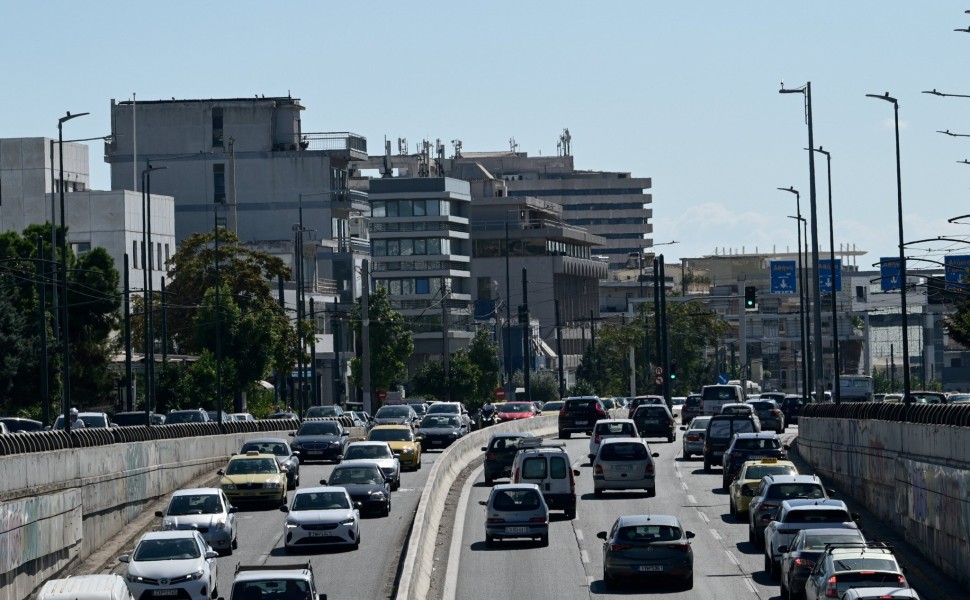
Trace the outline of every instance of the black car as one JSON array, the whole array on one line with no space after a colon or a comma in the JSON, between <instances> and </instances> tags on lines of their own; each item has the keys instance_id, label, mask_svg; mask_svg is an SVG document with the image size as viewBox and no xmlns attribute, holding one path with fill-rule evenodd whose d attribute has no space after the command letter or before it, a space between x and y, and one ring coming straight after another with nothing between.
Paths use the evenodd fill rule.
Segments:
<instances>
[{"instance_id":1,"label":"black car","mask_svg":"<svg viewBox=\"0 0 970 600\"><path fill-rule=\"evenodd\" d=\"M10 417L0 418L0 423L5 424L9 433L44 431L44 426L42 422L26 418Z\"/></svg>"},{"instance_id":2,"label":"black car","mask_svg":"<svg viewBox=\"0 0 970 600\"><path fill-rule=\"evenodd\" d=\"M165 416L151 412L146 416L146 411L130 411L126 412L121 412L117 413L112 416L112 421L117 427L138 426L144 426L150 423L152 425L160 425L165 423Z\"/></svg>"},{"instance_id":3,"label":"black car","mask_svg":"<svg viewBox=\"0 0 970 600\"><path fill-rule=\"evenodd\" d=\"M295 489L299 484L299 471L300 461L298 455L292 450L288 441L282 438L255 438L245 442L241 448L240 454L245 454L250 451L256 451L262 454L271 454L275 456L278 464L287 471L287 489Z\"/></svg>"},{"instance_id":4,"label":"black car","mask_svg":"<svg viewBox=\"0 0 970 600\"><path fill-rule=\"evenodd\" d=\"M667 404L663 396L655 395L643 395L631 398L627 404L628 414L632 415L639 406L648 404L652 405Z\"/></svg>"},{"instance_id":5,"label":"black car","mask_svg":"<svg viewBox=\"0 0 970 600\"><path fill-rule=\"evenodd\" d=\"M783 460L787 459L787 453L788 445L783 445L776 433L739 433L734 435L729 446L723 455L722 486L726 490L739 472L743 463L750 460L767 459L774 459Z\"/></svg>"},{"instance_id":6,"label":"black car","mask_svg":"<svg viewBox=\"0 0 970 600\"><path fill-rule=\"evenodd\" d=\"M304 416L304 419L322 418L331 417L339 417L345 413L339 406L333 405L328 405L326 406L312 406L307 409Z\"/></svg>"},{"instance_id":7,"label":"black car","mask_svg":"<svg viewBox=\"0 0 970 600\"><path fill-rule=\"evenodd\" d=\"M656 437L663 437L672 443L676 438L676 429L674 418L665 404L641 404L631 415L641 438Z\"/></svg>"},{"instance_id":8,"label":"black car","mask_svg":"<svg viewBox=\"0 0 970 600\"><path fill-rule=\"evenodd\" d=\"M780 403L780 407L785 416L786 423L797 424L798 422L801 409L804 404L804 400L800 396L794 395L786 395Z\"/></svg>"},{"instance_id":9,"label":"black car","mask_svg":"<svg viewBox=\"0 0 970 600\"><path fill-rule=\"evenodd\" d=\"M701 396L698 394L690 394L686 399L681 411L681 423L687 425L696 417L702 415L703 411L703 405Z\"/></svg>"},{"instance_id":10,"label":"black car","mask_svg":"<svg viewBox=\"0 0 970 600\"><path fill-rule=\"evenodd\" d=\"M210 422L211 420L207 412L201 409L188 409L186 410L174 410L167 413L166 417L165 424L174 424L201 423Z\"/></svg>"},{"instance_id":11,"label":"black car","mask_svg":"<svg viewBox=\"0 0 970 600\"><path fill-rule=\"evenodd\" d=\"M335 467L331 473L330 478L320 480L321 485L344 487L361 514L378 514L382 516L388 516L391 510L391 484L377 462L356 460Z\"/></svg>"},{"instance_id":12,"label":"black car","mask_svg":"<svg viewBox=\"0 0 970 600\"><path fill-rule=\"evenodd\" d=\"M487 485L491 485L495 479L509 477L514 459L522 440L528 438L536 438L532 433L504 433L491 436L488 446L481 448L485 452L484 471L484 480Z\"/></svg>"},{"instance_id":13,"label":"black car","mask_svg":"<svg viewBox=\"0 0 970 600\"><path fill-rule=\"evenodd\" d=\"M443 449L459 439L468 432L460 417L452 415L438 414L430 414L423 417L416 432L416 436L420 438L422 449L427 450L438 448Z\"/></svg>"},{"instance_id":14,"label":"black car","mask_svg":"<svg viewBox=\"0 0 970 600\"><path fill-rule=\"evenodd\" d=\"M709 420L705 436L705 440L703 454L705 471L709 471L712 465L721 465L724 452L729 445L735 433L753 433L760 432L760 427L754 417L750 415L715 415Z\"/></svg>"},{"instance_id":15,"label":"black car","mask_svg":"<svg viewBox=\"0 0 970 600\"><path fill-rule=\"evenodd\" d=\"M313 460L328 460L340 462L349 439L349 434L338 421L320 420L304 422L296 432L288 434L294 438L291 446L294 451L299 452L301 462L307 463Z\"/></svg>"},{"instance_id":16,"label":"black car","mask_svg":"<svg viewBox=\"0 0 970 600\"><path fill-rule=\"evenodd\" d=\"M569 397L564 399L564 404L558 417L558 434L560 438L568 439L572 433L582 433L591 434L597 420L610 418L608 414L598 397L594 396L584 396L580 397Z\"/></svg>"}]
</instances>

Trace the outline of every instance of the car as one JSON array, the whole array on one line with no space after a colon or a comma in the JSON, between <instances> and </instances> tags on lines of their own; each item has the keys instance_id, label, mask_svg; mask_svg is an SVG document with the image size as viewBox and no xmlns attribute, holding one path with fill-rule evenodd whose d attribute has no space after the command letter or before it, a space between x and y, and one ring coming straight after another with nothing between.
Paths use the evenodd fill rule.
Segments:
<instances>
[{"instance_id":1,"label":"car","mask_svg":"<svg viewBox=\"0 0 970 600\"><path fill-rule=\"evenodd\" d=\"M206 411L210 421L215 422L220 422L220 420L224 423L232 420L226 412L222 411L215 410L213 411Z\"/></svg>"},{"instance_id":2,"label":"car","mask_svg":"<svg viewBox=\"0 0 970 600\"><path fill-rule=\"evenodd\" d=\"M840 600L882 600L905 599L914 599L919 600L919 596L916 591L910 588L903 588L893 586L889 587L861 588L853 588L849 589L842 595Z\"/></svg>"},{"instance_id":3,"label":"car","mask_svg":"<svg viewBox=\"0 0 970 600\"><path fill-rule=\"evenodd\" d=\"M386 442L372 441L357 441L349 444L346 448L343 463L349 463L360 460L376 462L390 482L392 491L400 488L401 469L400 462Z\"/></svg>"},{"instance_id":4,"label":"car","mask_svg":"<svg viewBox=\"0 0 970 600\"><path fill-rule=\"evenodd\" d=\"M242 412L238 413L229 413L229 419L236 421L256 421L255 417L250 413L246 412Z\"/></svg>"},{"instance_id":5,"label":"car","mask_svg":"<svg viewBox=\"0 0 970 600\"><path fill-rule=\"evenodd\" d=\"M576 515L576 502L575 477L580 475L580 470L571 468L572 462L563 445L543 446L541 438L528 438L520 442L520 447L513 460L511 479L513 483L529 483L538 485L549 508L563 511L567 519L574 519Z\"/></svg>"},{"instance_id":6,"label":"car","mask_svg":"<svg viewBox=\"0 0 970 600\"><path fill-rule=\"evenodd\" d=\"M903 398L903 393L886 393L883 397L883 402L902 402Z\"/></svg>"},{"instance_id":7,"label":"car","mask_svg":"<svg viewBox=\"0 0 970 600\"><path fill-rule=\"evenodd\" d=\"M562 439L568 439L572 433L582 433L591 434L596 421L610 417L597 396L565 397L563 406L558 417L558 437Z\"/></svg>"},{"instance_id":8,"label":"car","mask_svg":"<svg viewBox=\"0 0 970 600\"><path fill-rule=\"evenodd\" d=\"M320 485L340 487L344 487L361 514L376 514L387 517L391 511L391 487L390 478L385 476L379 463L372 461L365 461L361 460L335 466L328 479L320 479Z\"/></svg>"},{"instance_id":9,"label":"car","mask_svg":"<svg viewBox=\"0 0 970 600\"><path fill-rule=\"evenodd\" d=\"M288 489L295 489L299 486L300 476L300 457L291 447L287 439L281 438L254 438L244 442L240 450L241 455L256 450L258 453L274 455L280 467L286 470Z\"/></svg>"},{"instance_id":10,"label":"car","mask_svg":"<svg viewBox=\"0 0 970 600\"><path fill-rule=\"evenodd\" d=\"M152 411L146 415L146 411L128 411L116 413L111 417L111 422L118 427L156 425L160 425L165 423L165 415L158 414Z\"/></svg>"},{"instance_id":11,"label":"car","mask_svg":"<svg viewBox=\"0 0 970 600\"><path fill-rule=\"evenodd\" d=\"M277 420L293 420L300 421L299 415L294 412L290 411L277 411L267 416L266 419Z\"/></svg>"},{"instance_id":12,"label":"car","mask_svg":"<svg viewBox=\"0 0 970 600\"><path fill-rule=\"evenodd\" d=\"M370 430L367 435L367 441L380 441L387 442L394 454L398 457L402 467L417 471L421 466L422 446L409 425L377 425Z\"/></svg>"},{"instance_id":13,"label":"car","mask_svg":"<svg viewBox=\"0 0 970 600\"><path fill-rule=\"evenodd\" d=\"M105 412L78 412L78 418L84 422L86 428L106 428L114 426ZM63 413L57 417L57 418L52 428L56 430L64 429Z\"/></svg>"},{"instance_id":14,"label":"car","mask_svg":"<svg viewBox=\"0 0 970 600\"><path fill-rule=\"evenodd\" d=\"M843 501L834 499L797 499L784 501L779 509L776 519L771 521L765 529L763 542L765 571L772 577L778 576L782 555L799 531L806 530L828 528L859 529L855 522L860 516L851 512Z\"/></svg>"},{"instance_id":15,"label":"car","mask_svg":"<svg viewBox=\"0 0 970 600\"><path fill-rule=\"evenodd\" d=\"M808 577L805 586L805 593L807 600L822 600L835 597L840 597L849 590L870 587L885 587L906 588L910 587L902 569L892 551L891 547L881 544L862 544L828 545L822 553Z\"/></svg>"},{"instance_id":16,"label":"car","mask_svg":"<svg viewBox=\"0 0 970 600\"><path fill-rule=\"evenodd\" d=\"M670 406L671 412L675 419L679 418L681 416L683 407L686 402L686 396L675 396L671 398L671 404Z\"/></svg>"},{"instance_id":17,"label":"car","mask_svg":"<svg viewBox=\"0 0 970 600\"><path fill-rule=\"evenodd\" d=\"M670 580L687 589L693 589L693 553L690 540L694 537L694 533L684 529L676 516L649 514L644 515L621 516L614 523L609 532L599 531L596 536L603 541L603 582L608 587L614 587L622 580L647 577Z\"/></svg>"},{"instance_id":18,"label":"car","mask_svg":"<svg viewBox=\"0 0 970 600\"><path fill-rule=\"evenodd\" d=\"M422 449L429 450L433 448L444 449L464 436L468 431L464 423L459 416L443 414L427 414L421 421L416 431L416 437L421 440Z\"/></svg>"},{"instance_id":19,"label":"car","mask_svg":"<svg viewBox=\"0 0 970 600\"><path fill-rule=\"evenodd\" d=\"M124 576L130 591L135 598L156 598L167 597L201 599L217 597L218 553L209 546L197 530L174 530L169 531L154 531L143 534L131 554L119 556L118 560L126 565Z\"/></svg>"},{"instance_id":20,"label":"car","mask_svg":"<svg viewBox=\"0 0 970 600\"><path fill-rule=\"evenodd\" d=\"M703 386L701 390L701 399L704 415L714 415L721 414L721 409L725 404L734 403L744 403L745 399L744 391L740 385L730 384L717 384L711 385Z\"/></svg>"},{"instance_id":21,"label":"car","mask_svg":"<svg viewBox=\"0 0 970 600\"><path fill-rule=\"evenodd\" d=\"M737 518L748 512L750 501L763 477L770 475L795 475L799 473L793 462L786 460L770 459L748 460L742 464L737 476L733 480L728 489L730 514Z\"/></svg>"},{"instance_id":22,"label":"car","mask_svg":"<svg viewBox=\"0 0 970 600\"><path fill-rule=\"evenodd\" d=\"M318 594L311 562L309 560L301 564L237 564L233 580L230 600L283 599L289 600L327 600L327 594Z\"/></svg>"},{"instance_id":23,"label":"car","mask_svg":"<svg viewBox=\"0 0 970 600\"><path fill-rule=\"evenodd\" d=\"M595 457L602 440L613 437L639 438L639 434L635 425L632 419L603 419L596 422L594 426L593 433L590 439L588 457L591 460Z\"/></svg>"},{"instance_id":24,"label":"car","mask_svg":"<svg viewBox=\"0 0 970 600\"><path fill-rule=\"evenodd\" d=\"M791 499L821 499L828 498L832 491L825 488L817 475L768 475L763 477L749 504L748 517L748 538L755 546L760 548L763 541L763 533L765 528L774 518L783 501Z\"/></svg>"},{"instance_id":25,"label":"car","mask_svg":"<svg viewBox=\"0 0 970 600\"><path fill-rule=\"evenodd\" d=\"M666 404L641 404L630 415L635 424L640 436L644 438L659 437L666 438L669 443L676 441L676 427L674 418Z\"/></svg>"},{"instance_id":26,"label":"car","mask_svg":"<svg viewBox=\"0 0 970 600\"><path fill-rule=\"evenodd\" d=\"M427 414L448 414L460 417L465 425L467 430L471 430L471 419L467 409L463 403L459 402L435 402L429 406Z\"/></svg>"},{"instance_id":27,"label":"car","mask_svg":"<svg viewBox=\"0 0 970 600\"><path fill-rule=\"evenodd\" d=\"M564 405L564 401L550 401L543 404L540 416L554 416L558 415Z\"/></svg>"},{"instance_id":28,"label":"car","mask_svg":"<svg viewBox=\"0 0 970 600\"><path fill-rule=\"evenodd\" d=\"M861 531L857 529L836 528L802 529L788 545L778 549L782 552L780 569L781 595L783 599L801 597L804 593L804 587L808 576L813 569L816 561L828 544L857 543L862 545L866 541Z\"/></svg>"},{"instance_id":29,"label":"car","mask_svg":"<svg viewBox=\"0 0 970 600\"><path fill-rule=\"evenodd\" d=\"M167 413L165 424L205 423L211 421L208 413L201 409L190 409L186 410L174 410Z\"/></svg>"},{"instance_id":30,"label":"car","mask_svg":"<svg viewBox=\"0 0 970 600\"><path fill-rule=\"evenodd\" d=\"M408 403L415 412L419 418L423 418L427 413L430 405L426 402L412 402Z\"/></svg>"},{"instance_id":31,"label":"car","mask_svg":"<svg viewBox=\"0 0 970 600\"><path fill-rule=\"evenodd\" d=\"M349 545L354 549L360 548L359 510L355 508L350 495L345 487L330 487L322 486L301 489L295 493L289 506L281 505L278 509L286 514L283 532L284 549L289 550L311 546Z\"/></svg>"},{"instance_id":32,"label":"car","mask_svg":"<svg viewBox=\"0 0 970 600\"><path fill-rule=\"evenodd\" d=\"M304 414L304 420L308 419L323 418L336 418L341 416L345 413L340 406L334 405L328 405L324 406L312 406L307 409Z\"/></svg>"},{"instance_id":33,"label":"car","mask_svg":"<svg viewBox=\"0 0 970 600\"><path fill-rule=\"evenodd\" d=\"M695 454L702 454L707 424L711 417L707 416L697 416L690 421L689 425L680 427L684 431L682 445L682 454L685 459L689 459Z\"/></svg>"},{"instance_id":34,"label":"car","mask_svg":"<svg viewBox=\"0 0 970 600\"><path fill-rule=\"evenodd\" d=\"M603 439L593 460L593 487L595 496L601 496L605 490L618 490L643 489L647 491L647 497L656 496L655 467L653 459L659 457L659 453L652 453L646 441L640 438L624 437L612 437Z\"/></svg>"},{"instance_id":35,"label":"car","mask_svg":"<svg viewBox=\"0 0 970 600\"><path fill-rule=\"evenodd\" d=\"M722 488L727 489L738 473L743 463L750 460L772 458L786 461L788 445L782 444L776 433L738 433L732 436L730 444L723 454L722 463Z\"/></svg>"},{"instance_id":36,"label":"car","mask_svg":"<svg viewBox=\"0 0 970 600\"><path fill-rule=\"evenodd\" d=\"M697 393L688 395L682 408L681 409L681 423L686 424L690 423L695 418L702 415L703 411L703 406L701 396Z\"/></svg>"},{"instance_id":37,"label":"car","mask_svg":"<svg viewBox=\"0 0 970 600\"><path fill-rule=\"evenodd\" d=\"M786 423L797 424L799 420L799 416L802 408L805 403L802 397L795 395L786 395L784 399L781 402L780 407L785 416Z\"/></svg>"},{"instance_id":38,"label":"car","mask_svg":"<svg viewBox=\"0 0 970 600\"><path fill-rule=\"evenodd\" d=\"M916 391L911 391L909 396L913 404L945 404L949 401L946 393L933 391L915 390Z\"/></svg>"},{"instance_id":39,"label":"car","mask_svg":"<svg viewBox=\"0 0 970 600\"><path fill-rule=\"evenodd\" d=\"M957 404L970 403L970 393L953 393L948 396L947 402L950 404Z\"/></svg>"},{"instance_id":40,"label":"car","mask_svg":"<svg viewBox=\"0 0 970 600\"><path fill-rule=\"evenodd\" d=\"M607 411L613 410L619 408L619 406L615 399L611 397L606 398L601 398L601 401L604 407Z\"/></svg>"},{"instance_id":41,"label":"car","mask_svg":"<svg viewBox=\"0 0 970 600\"><path fill-rule=\"evenodd\" d=\"M530 402L508 402L503 404L498 405L496 411L496 418L498 423L515 420L535 417L539 413L534 404Z\"/></svg>"},{"instance_id":42,"label":"car","mask_svg":"<svg viewBox=\"0 0 970 600\"><path fill-rule=\"evenodd\" d=\"M412 428L417 422L418 418L413 408L408 405L386 405L379 408L374 416L374 421L375 425L405 425Z\"/></svg>"},{"instance_id":43,"label":"car","mask_svg":"<svg viewBox=\"0 0 970 600\"><path fill-rule=\"evenodd\" d=\"M631 398L627 405L628 415L632 415L640 405L646 404L657 405L667 405L664 396L654 395L642 395Z\"/></svg>"},{"instance_id":44,"label":"car","mask_svg":"<svg viewBox=\"0 0 970 600\"><path fill-rule=\"evenodd\" d=\"M513 461L522 441L527 438L536 438L532 433L502 433L492 435L489 439L488 445L480 449L486 454L483 465L485 485L492 485L495 479L510 477Z\"/></svg>"},{"instance_id":45,"label":"car","mask_svg":"<svg viewBox=\"0 0 970 600\"><path fill-rule=\"evenodd\" d=\"M349 433L337 420L314 420L303 422L295 432L289 434L293 439L291 444L292 450L299 452L301 463L308 463L312 460L332 461L339 463L349 440Z\"/></svg>"},{"instance_id":46,"label":"car","mask_svg":"<svg viewBox=\"0 0 970 600\"><path fill-rule=\"evenodd\" d=\"M734 434L743 433L760 432L759 424L752 415L714 415L709 419L705 435L703 454L705 472L710 471L712 465L721 465L723 458L723 452L727 449Z\"/></svg>"},{"instance_id":47,"label":"car","mask_svg":"<svg viewBox=\"0 0 970 600\"><path fill-rule=\"evenodd\" d=\"M728 403L721 406L720 412L717 414L728 415L745 415L756 416L756 412L752 406L748 403Z\"/></svg>"},{"instance_id":48,"label":"car","mask_svg":"<svg viewBox=\"0 0 970 600\"><path fill-rule=\"evenodd\" d=\"M174 491L165 511L155 511L155 516L161 518L160 531L177 530L197 530L211 548L226 555L231 555L233 550L238 548L238 534L236 526L236 517L237 507L232 506L228 498L222 490L217 488L193 488Z\"/></svg>"},{"instance_id":49,"label":"car","mask_svg":"<svg viewBox=\"0 0 970 600\"><path fill-rule=\"evenodd\" d=\"M26 418L12 417L0 418L0 423L4 424L10 433L32 432L44 430L44 424L40 421Z\"/></svg>"},{"instance_id":50,"label":"car","mask_svg":"<svg viewBox=\"0 0 970 600\"><path fill-rule=\"evenodd\" d=\"M772 430L779 434L783 434L786 426L785 416L783 412L775 401L766 399L759 399L747 402L754 408L756 414L760 421L762 430Z\"/></svg>"},{"instance_id":51,"label":"car","mask_svg":"<svg viewBox=\"0 0 970 600\"><path fill-rule=\"evenodd\" d=\"M274 454L262 454L256 451L251 451L244 454L238 454L231 457L226 467L216 472L221 476L220 487L232 503L237 505L243 502L257 502L268 503L274 506L285 503L287 488L287 473L280 467Z\"/></svg>"},{"instance_id":52,"label":"car","mask_svg":"<svg viewBox=\"0 0 970 600\"><path fill-rule=\"evenodd\" d=\"M68 576L61 579L50 579L45 582L34 600L134 600L125 580L121 575L108 573L102 574Z\"/></svg>"},{"instance_id":53,"label":"car","mask_svg":"<svg viewBox=\"0 0 970 600\"><path fill-rule=\"evenodd\" d=\"M534 484L499 484L491 490L487 501L479 501L485 508L485 544L491 548L497 540L516 538L531 538L537 540L540 546L549 546L549 509L538 486Z\"/></svg>"},{"instance_id":54,"label":"car","mask_svg":"<svg viewBox=\"0 0 970 600\"><path fill-rule=\"evenodd\" d=\"M362 411L351 411L351 414L355 415L359 422L361 422L363 427L368 428L372 426L374 419L368 412Z\"/></svg>"}]
</instances>

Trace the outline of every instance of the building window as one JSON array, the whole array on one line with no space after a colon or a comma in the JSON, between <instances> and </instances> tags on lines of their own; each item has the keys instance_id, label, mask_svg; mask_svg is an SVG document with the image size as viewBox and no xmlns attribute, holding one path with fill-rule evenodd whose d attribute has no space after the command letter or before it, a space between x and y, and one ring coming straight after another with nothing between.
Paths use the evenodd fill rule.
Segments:
<instances>
[{"instance_id":1,"label":"building window","mask_svg":"<svg viewBox=\"0 0 970 600\"><path fill-rule=\"evenodd\" d=\"M223 109L218 107L212 109L212 147L223 147Z\"/></svg>"},{"instance_id":2,"label":"building window","mask_svg":"<svg viewBox=\"0 0 970 600\"><path fill-rule=\"evenodd\" d=\"M426 294L430 293L430 289L429 280L426 278L420 278L415 280L415 292L418 294Z\"/></svg>"},{"instance_id":3,"label":"building window","mask_svg":"<svg viewBox=\"0 0 970 600\"><path fill-rule=\"evenodd\" d=\"M225 171L225 164L220 163L212 165L213 173L213 179L214 201L216 203L224 204L226 200Z\"/></svg>"},{"instance_id":4,"label":"building window","mask_svg":"<svg viewBox=\"0 0 970 600\"><path fill-rule=\"evenodd\" d=\"M156 266L157 270L162 270L163 266L162 257L162 253L163 251L161 242L156 244L157 257Z\"/></svg>"},{"instance_id":5,"label":"building window","mask_svg":"<svg viewBox=\"0 0 970 600\"><path fill-rule=\"evenodd\" d=\"M138 241L132 241L132 254L131 252L132 260L132 269L138 269L139 262L138 255L139 257L138 248Z\"/></svg>"}]
</instances>

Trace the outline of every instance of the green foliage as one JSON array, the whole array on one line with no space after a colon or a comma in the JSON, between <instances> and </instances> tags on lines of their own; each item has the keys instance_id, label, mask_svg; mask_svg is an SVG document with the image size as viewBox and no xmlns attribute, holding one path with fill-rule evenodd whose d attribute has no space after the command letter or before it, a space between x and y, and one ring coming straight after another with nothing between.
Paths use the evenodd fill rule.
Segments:
<instances>
[{"instance_id":1,"label":"green foliage","mask_svg":"<svg viewBox=\"0 0 970 600\"><path fill-rule=\"evenodd\" d=\"M559 392L558 375L551 371L541 371L531 375L531 397L532 401L547 402L560 399Z\"/></svg>"},{"instance_id":2,"label":"green foliage","mask_svg":"<svg viewBox=\"0 0 970 600\"><path fill-rule=\"evenodd\" d=\"M442 361L429 361L422 364L415 373L411 380L413 394L428 397L433 397L439 400L461 401L471 408L482 405L482 401L475 396L475 383L481 374L476 365L472 364L467 351L462 349L450 355L448 374L446 378Z\"/></svg>"},{"instance_id":3,"label":"green foliage","mask_svg":"<svg viewBox=\"0 0 970 600\"><path fill-rule=\"evenodd\" d=\"M389 390L407 381L407 361L411 356L414 346L413 340L410 330L406 327L404 317L392 309L387 290L379 285L376 290L369 295L369 347L371 355L370 360L370 387L372 392ZM363 380L361 356L356 356L351 361L351 382L360 388ZM362 338L362 300L358 299L353 308L353 323L358 340Z\"/></svg>"},{"instance_id":4,"label":"green foliage","mask_svg":"<svg viewBox=\"0 0 970 600\"><path fill-rule=\"evenodd\" d=\"M480 405L492 400L494 396L494 391L498 384L501 370L501 364L498 354L498 345L492 339L490 328L481 328L476 333L468 348L468 359L477 369L471 403L475 405Z\"/></svg>"},{"instance_id":5,"label":"green foliage","mask_svg":"<svg viewBox=\"0 0 970 600\"><path fill-rule=\"evenodd\" d=\"M586 396L597 395L596 389L588 382L584 380L577 380L576 384L570 387L566 391L566 397L579 396Z\"/></svg>"}]
</instances>

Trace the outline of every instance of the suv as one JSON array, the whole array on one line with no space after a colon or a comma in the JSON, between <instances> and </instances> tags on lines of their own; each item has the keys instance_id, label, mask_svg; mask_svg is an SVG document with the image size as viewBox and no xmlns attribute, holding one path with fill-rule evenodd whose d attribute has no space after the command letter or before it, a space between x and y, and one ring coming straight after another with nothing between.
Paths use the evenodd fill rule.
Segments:
<instances>
[{"instance_id":1,"label":"suv","mask_svg":"<svg viewBox=\"0 0 970 600\"><path fill-rule=\"evenodd\" d=\"M775 401L766 399L760 399L748 402L753 408L761 423L762 430L773 430L779 434L783 434L786 426L785 420L785 416Z\"/></svg>"},{"instance_id":2,"label":"suv","mask_svg":"<svg viewBox=\"0 0 970 600\"><path fill-rule=\"evenodd\" d=\"M743 463L747 461L769 458L787 460L788 446L783 444L775 433L738 433L733 436L729 446L724 452L722 462L722 487L726 490L740 470Z\"/></svg>"},{"instance_id":3,"label":"suv","mask_svg":"<svg viewBox=\"0 0 970 600\"><path fill-rule=\"evenodd\" d=\"M237 564L233 581L230 600L247 600L251 598L269 598L284 597L295 600L327 600L327 594L317 594L312 564L308 561L301 564L281 564L245 565Z\"/></svg>"},{"instance_id":4,"label":"suv","mask_svg":"<svg viewBox=\"0 0 970 600\"><path fill-rule=\"evenodd\" d=\"M510 476L513 462L520 445L524 439L536 437L530 433L504 433L492 435L486 447L482 447L482 451L485 452L484 469L484 480L487 485L491 485L496 479Z\"/></svg>"},{"instance_id":5,"label":"suv","mask_svg":"<svg viewBox=\"0 0 970 600\"><path fill-rule=\"evenodd\" d=\"M471 430L471 419L464 404L460 402L436 402L428 407L426 414L434 414L451 415L459 417L465 425L466 432Z\"/></svg>"},{"instance_id":6,"label":"suv","mask_svg":"<svg viewBox=\"0 0 970 600\"><path fill-rule=\"evenodd\" d=\"M673 416L665 404L645 404L639 406L632 414L632 419L635 424L640 436L644 438L651 437L664 437L671 443L676 440L676 428Z\"/></svg>"},{"instance_id":7,"label":"suv","mask_svg":"<svg viewBox=\"0 0 970 600\"><path fill-rule=\"evenodd\" d=\"M585 433L591 435L596 421L610 417L597 396L581 396L564 398L564 404L558 416L558 437L564 439L568 439L572 433Z\"/></svg>"},{"instance_id":8,"label":"suv","mask_svg":"<svg viewBox=\"0 0 970 600\"><path fill-rule=\"evenodd\" d=\"M703 411L701 396L698 394L691 394L686 399L681 411L681 424L688 424L696 417L701 415Z\"/></svg>"},{"instance_id":9,"label":"suv","mask_svg":"<svg viewBox=\"0 0 970 600\"><path fill-rule=\"evenodd\" d=\"M541 438L525 439L520 444L520 449L514 458L511 478L513 483L530 483L538 485L549 508L555 510L563 510L567 519L573 519L576 515L575 477L581 473L578 469L572 469L570 457L563 446L542 446Z\"/></svg>"},{"instance_id":10,"label":"suv","mask_svg":"<svg viewBox=\"0 0 970 600\"><path fill-rule=\"evenodd\" d=\"M907 580L890 547L880 544L828 544L820 557L806 582L805 593L807 600L819 600L827 598L840 597L850 589L882 587L909 588Z\"/></svg>"},{"instance_id":11,"label":"suv","mask_svg":"<svg viewBox=\"0 0 970 600\"><path fill-rule=\"evenodd\" d=\"M166 415L165 424L176 424L195 423L210 422L211 420L207 412L201 409L175 410L171 411Z\"/></svg>"},{"instance_id":12,"label":"suv","mask_svg":"<svg viewBox=\"0 0 970 600\"><path fill-rule=\"evenodd\" d=\"M763 478L749 504L749 519L748 536L750 541L760 548L763 542L763 534L766 527L775 517L783 501L794 499L821 499L828 498L834 491L825 489L819 478L815 475L768 475Z\"/></svg>"},{"instance_id":13,"label":"suv","mask_svg":"<svg viewBox=\"0 0 970 600\"><path fill-rule=\"evenodd\" d=\"M304 420L316 418L339 417L343 415L344 413L341 407L336 405L327 405L325 406L312 406L307 409L304 415Z\"/></svg>"},{"instance_id":14,"label":"suv","mask_svg":"<svg viewBox=\"0 0 970 600\"><path fill-rule=\"evenodd\" d=\"M733 436L737 433L747 433L760 432L760 426L753 416L735 415L715 415L709 421L706 429L703 454L705 472L710 471L712 465L718 465L722 463L723 453L728 447Z\"/></svg>"},{"instance_id":15,"label":"suv","mask_svg":"<svg viewBox=\"0 0 970 600\"><path fill-rule=\"evenodd\" d=\"M799 395L787 395L780 402L781 409L784 414L786 423L793 424L798 424L801 409L804 404L804 400Z\"/></svg>"}]
</instances>

